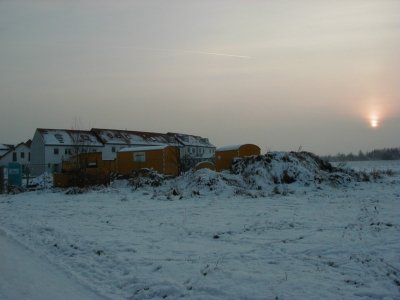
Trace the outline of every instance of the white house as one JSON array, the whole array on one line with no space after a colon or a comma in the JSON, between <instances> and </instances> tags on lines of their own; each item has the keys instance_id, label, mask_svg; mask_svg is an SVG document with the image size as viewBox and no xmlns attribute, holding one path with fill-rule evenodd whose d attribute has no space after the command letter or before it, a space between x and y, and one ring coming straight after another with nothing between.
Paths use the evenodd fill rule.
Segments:
<instances>
[{"instance_id":1,"label":"white house","mask_svg":"<svg viewBox=\"0 0 400 300\"><path fill-rule=\"evenodd\" d=\"M51 173L55 172L59 172L61 168L61 164L63 160L68 160L72 155L84 152L101 152L103 148L103 144L98 139L95 134L89 131L79 130L53 129L46 129L38 128L35 132L31 146L31 173L34 175L39 175L45 172Z\"/></svg>"},{"instance_id":2,"label":"white house","mask_svg":"<svg viewBox=\"0 0 400 300\"><path fill-rule=\"evenodd\" d=\"M28 142L23 142L13 147L8 147L8 151L4 152L1 153L3 153L0 157L0 166L6 166L11 162L15 162L19 163L24 166L29 165L30 161L30 152L31 140L26 141Z\"/></svg>"},{"instance_id":3,"label":"white house","mask_svg":"<svg viewBox=\"0 0 400 300\"><path fill-rule=\"evenodd\" d=\"M178 141L180 149L180 156L182 164L186 168L194 167L197 163L201 162L206 161L214 162L215 158L215 153L216 147L210 143L208 138L204 138L199 136L177 133L168 133L168 135L174 137Z\"/></svg>"}]
</instances>

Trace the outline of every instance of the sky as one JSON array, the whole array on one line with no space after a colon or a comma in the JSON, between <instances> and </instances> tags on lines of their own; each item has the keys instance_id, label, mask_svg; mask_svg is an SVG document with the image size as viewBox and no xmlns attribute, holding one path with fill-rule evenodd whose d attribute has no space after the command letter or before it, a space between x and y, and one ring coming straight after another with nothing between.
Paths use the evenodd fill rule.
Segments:
<instances>
[{"instance_id":1,"label":"sky","mask_svg":"<svg viewBox=\"0 0 400 300\"><path fill-rule=\"evenodd\" d=\"M255 142L262 150L285 151L302 149L319 154L331 154L400 146L400 0L358 0L336 1L314 0L295 1L243 0L141 0L135 1L77 0L0 0L0 143L16 143L32 138L36 128L75 128L78 120L80 129L107 128L163 132L181 132L208 137L215 146Z\"/></svg>"}]
</instances>

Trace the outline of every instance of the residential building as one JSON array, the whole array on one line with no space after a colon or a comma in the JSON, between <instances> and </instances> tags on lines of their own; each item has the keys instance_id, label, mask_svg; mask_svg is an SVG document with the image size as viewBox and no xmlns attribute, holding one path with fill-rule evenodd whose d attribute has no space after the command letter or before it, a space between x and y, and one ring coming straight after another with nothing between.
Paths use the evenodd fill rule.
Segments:
<instances>
[{"instance_id":1,"label":"residential building","mask_svg":"<svg viewBox=\"0 0 400 300\"><path fill-rule=\"evenodd\" d=\"M180 149L180 157L182 166L184 170L194 167L198 163L206 161L213 162L215 161L215 153L216 147L210 143L208 138L204 138L199 136L177 133L168 133L168 135L174 137L178 141Z\"/></svg>"},{"instance_id":2,"label":"residential building","mask_svg":"<svg viewBox=\"0 0 400 300\"><path fill-rule=\"evenodd\" d=\"M15 162L19 163L24 167L30 164L30 152L31 140L26 141L28 142L22 142L15 146L7 145L6 145L8 149L6 152L2 151L1 150L2 155L0 155L0 166L4 166L5 167L11 162ZM4 149L4 145L0 145L0 149Z\"/></svg>"},{"instance_id":3,"label":"residential building","mask_svg":"<svg viewBox=\"0 0 400 300\"><path fill-rule=\"evenodd\" d=\"M32 141L31 150L31 171L33 175L39 175L45 172L51 173L60 172L62 162L70 159L72 155L88 152L101 152L103 161L111 161L116 159L118 153L121 149L139 147L166 146L164 145L178 147L179 151L179 157L184 171L194 166L198 163L204 161L209 161L214 162L215 146L211 144L207 138L203 138L199 136L177 133L162 133L138 131L93 128L89 131L81 130L53 129L49 129L37 128Z\"/></svg>"},{"instance_id":4,"label":"residential building","mask_svg":"<svg viewBox=\"0 0 400 300\"><path fill-rule=\"evenodd\" d=\"M35 132L31 146L31 172L35 175L39 175L45 172L51 173L60 171L62 160L68 160L73 155L88 152L102 152L103 144L98 139L96 135L90 131L80 130L54 129L48 129L38 128Z\"/></svg>"},{"instance_id":5,"label":"residential building","mask_svg":"<svg viewBox=\"0 0 400 300\"><path fill-rule=\"evenodd\" d=\"M94 128L90 131L97 136L99 140L103 143L104 147L103 151L103 160L111 160L115 159L118 151L124 148L130 148L135 147L168 145L173 146L179 146L178 142L172 137L166 134L150 132L136 131L123 130L111 129L104 129Z\"/></svg>"}]
</instances>

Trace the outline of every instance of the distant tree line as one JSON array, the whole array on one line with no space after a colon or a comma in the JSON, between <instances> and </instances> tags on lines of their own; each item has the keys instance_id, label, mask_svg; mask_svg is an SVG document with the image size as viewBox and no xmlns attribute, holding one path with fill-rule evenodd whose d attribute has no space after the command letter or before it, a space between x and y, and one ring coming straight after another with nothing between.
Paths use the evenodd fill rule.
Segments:
<instances>
[{"instance_id":1,"label":"distant tree line","mask_svg":"<svg viewBox=\"0 0 400 300\"><path fill-rule=\"evenodd\" d=\"M378 149L367 152L359 151L358 154L348 153L350 154L339 153L336 155L332 155L324 156L323 159L329 161L356 161L379 160L400 160L400 148L386 148L384 149Z\"/></svg>"}]
</instances>

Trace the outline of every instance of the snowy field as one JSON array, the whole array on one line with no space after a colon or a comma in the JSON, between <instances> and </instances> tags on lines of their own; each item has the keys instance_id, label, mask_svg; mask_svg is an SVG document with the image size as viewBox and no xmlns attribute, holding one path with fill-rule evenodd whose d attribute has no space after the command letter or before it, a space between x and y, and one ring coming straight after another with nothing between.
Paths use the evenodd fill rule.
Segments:
<instances>
[{"instance_id":1,"label":"snowy field","mask_svg":"<svg viewBox=\"0 0 400 300\"><path fill-rule=\"evenodd\" d=\"M246 193L232 193L219 189L189 194L176 193L166 196L162 188L144 187L136 190L122 182L106 188L100 188L79 194L67 194L61 190L51 190L28 192L15 195L0 195L0 234L17 241L32 251L32 255L46 260L96 295L111 299L370 299L400 299L400 173L367 182L353 181L345 185L293 183L279 189L288 192ZM384 169L400 170L400 164L397 160ZM24 283L14 282L15 287L7 286L16 289ZM364 170L371 167L359 165L359 169Z\"/></svg>"}]
</instances>

